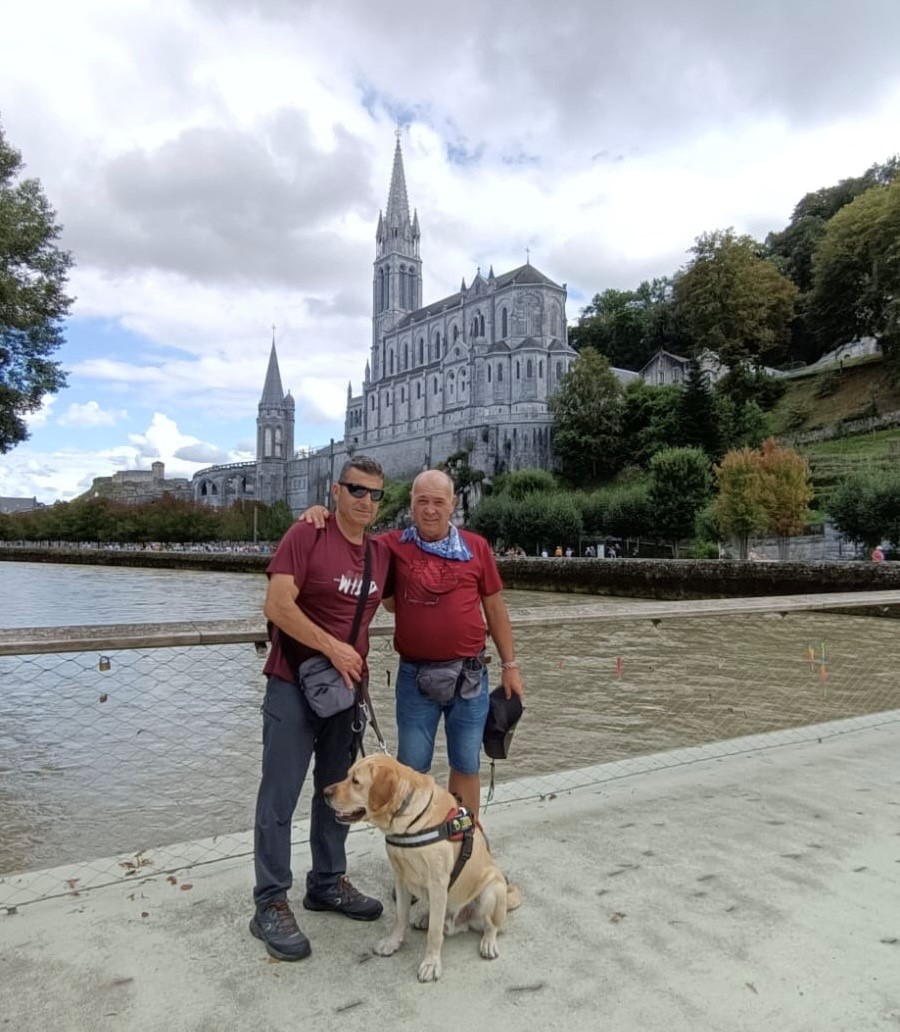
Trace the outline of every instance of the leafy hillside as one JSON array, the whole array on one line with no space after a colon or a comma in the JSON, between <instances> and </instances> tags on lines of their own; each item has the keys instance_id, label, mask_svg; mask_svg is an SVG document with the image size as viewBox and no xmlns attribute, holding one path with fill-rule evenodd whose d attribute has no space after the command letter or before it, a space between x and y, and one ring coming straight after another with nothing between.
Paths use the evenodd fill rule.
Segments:
<instances>
[{"instance_id":1,"label":"leafy hillside","mask_svg":"<svg viewBox=\"0 0 900 1032\"><path fill-rule=\"evenodd\" d=\"M858 419L900 411L900 385L890 383L884 375L880 359L789 380L788 390L772 412L773 428L777 434L788 434L824 428ZM810 461L818 505L827 507L827 500L835 485L855 471L886 471L900 467L900 426L860 433L846 434L824 441L798 443L794 446Z\"/></svg>"}]
</instances>

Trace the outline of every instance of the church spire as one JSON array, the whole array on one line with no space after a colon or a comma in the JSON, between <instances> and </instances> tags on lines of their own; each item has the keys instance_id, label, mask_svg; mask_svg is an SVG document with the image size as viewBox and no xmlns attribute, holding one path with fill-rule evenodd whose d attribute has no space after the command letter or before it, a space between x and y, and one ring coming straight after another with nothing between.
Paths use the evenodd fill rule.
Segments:
<instances>
[{"instance_id":1,"label":"church spire","mask_svg":"<svg viewBox=\"0 0 900 1032\"><path fill-rule=\"evenodd\" d=\"M284 403L284 393L278 363L273 332L273 338L265 382L260 403L261 406L278 407Z\"/></svg>"},{"instance_id":2,"label":"church spire","mask_svg":"<svg viewBox=\"0 0 900 1032\"><path fill-rule=\"evenodd\" d=\"M410 219L409 207L399 132L398 132L388 200L385 215L386 222L390 225L406 225Z\"/></svg>"}]
</instances>

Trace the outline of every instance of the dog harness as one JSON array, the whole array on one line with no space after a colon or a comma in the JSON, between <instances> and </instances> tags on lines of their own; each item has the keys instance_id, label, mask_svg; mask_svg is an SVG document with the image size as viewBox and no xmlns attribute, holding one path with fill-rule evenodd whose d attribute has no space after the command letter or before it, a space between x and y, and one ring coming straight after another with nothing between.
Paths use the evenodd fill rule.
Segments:
<instances>
[{"instance_id":1,"label":"dog harness","mask_svg":"<svg viewBox=\"0 0 900 1032\"><path fill-rule=\"evenodd\" d=\"M387 834L385 838L388 845L404 848L417 848L443 841L461 842L461 848L450 876L448 889L453 886L471 855L473 850L476 821L465 807L456 807L449 812L445 821L438 825L420 831L392 834Z\"/></svg>"}]
</instances>

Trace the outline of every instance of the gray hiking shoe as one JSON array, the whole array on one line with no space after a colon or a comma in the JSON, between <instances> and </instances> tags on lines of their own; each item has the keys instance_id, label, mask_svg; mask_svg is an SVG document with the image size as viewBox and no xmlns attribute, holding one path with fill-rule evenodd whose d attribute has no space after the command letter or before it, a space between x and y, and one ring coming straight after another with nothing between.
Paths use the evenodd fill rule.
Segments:
<instances>
[{"instance_id":1,"label":"gray hiking shoe","mask_svg":"<svg viewBox=\"0 0 900 1032\"><path fill-rule=\"evenodd\" d=\"M280 960L293 961L303 959L311 954L311 946L309 940L299 929L292 911L286 899L278 899L258 907L249 925L250 933L264 942L268 954Z\"/></svg>"}]
</instances>

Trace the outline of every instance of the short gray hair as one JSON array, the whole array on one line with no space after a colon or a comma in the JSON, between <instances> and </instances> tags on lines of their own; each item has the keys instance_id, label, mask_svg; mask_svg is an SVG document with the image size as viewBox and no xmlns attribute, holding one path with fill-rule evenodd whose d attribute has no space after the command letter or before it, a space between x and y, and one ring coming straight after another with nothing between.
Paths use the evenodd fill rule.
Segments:
<instances>
[{"instance_id":1,"label":"short gray hair","mask_svg":"<svg viewBox=\"0 0 900 1032\"><path fill-rule=\"evenodd\" d=\"M346 479L348 474L351 469L355 469L365 474L378 477L384 480L384 474L382 466L373 458L363 455L356 455L347 460L341 468L338 480L342 481Z\"/></svg>"}]
</instances>

